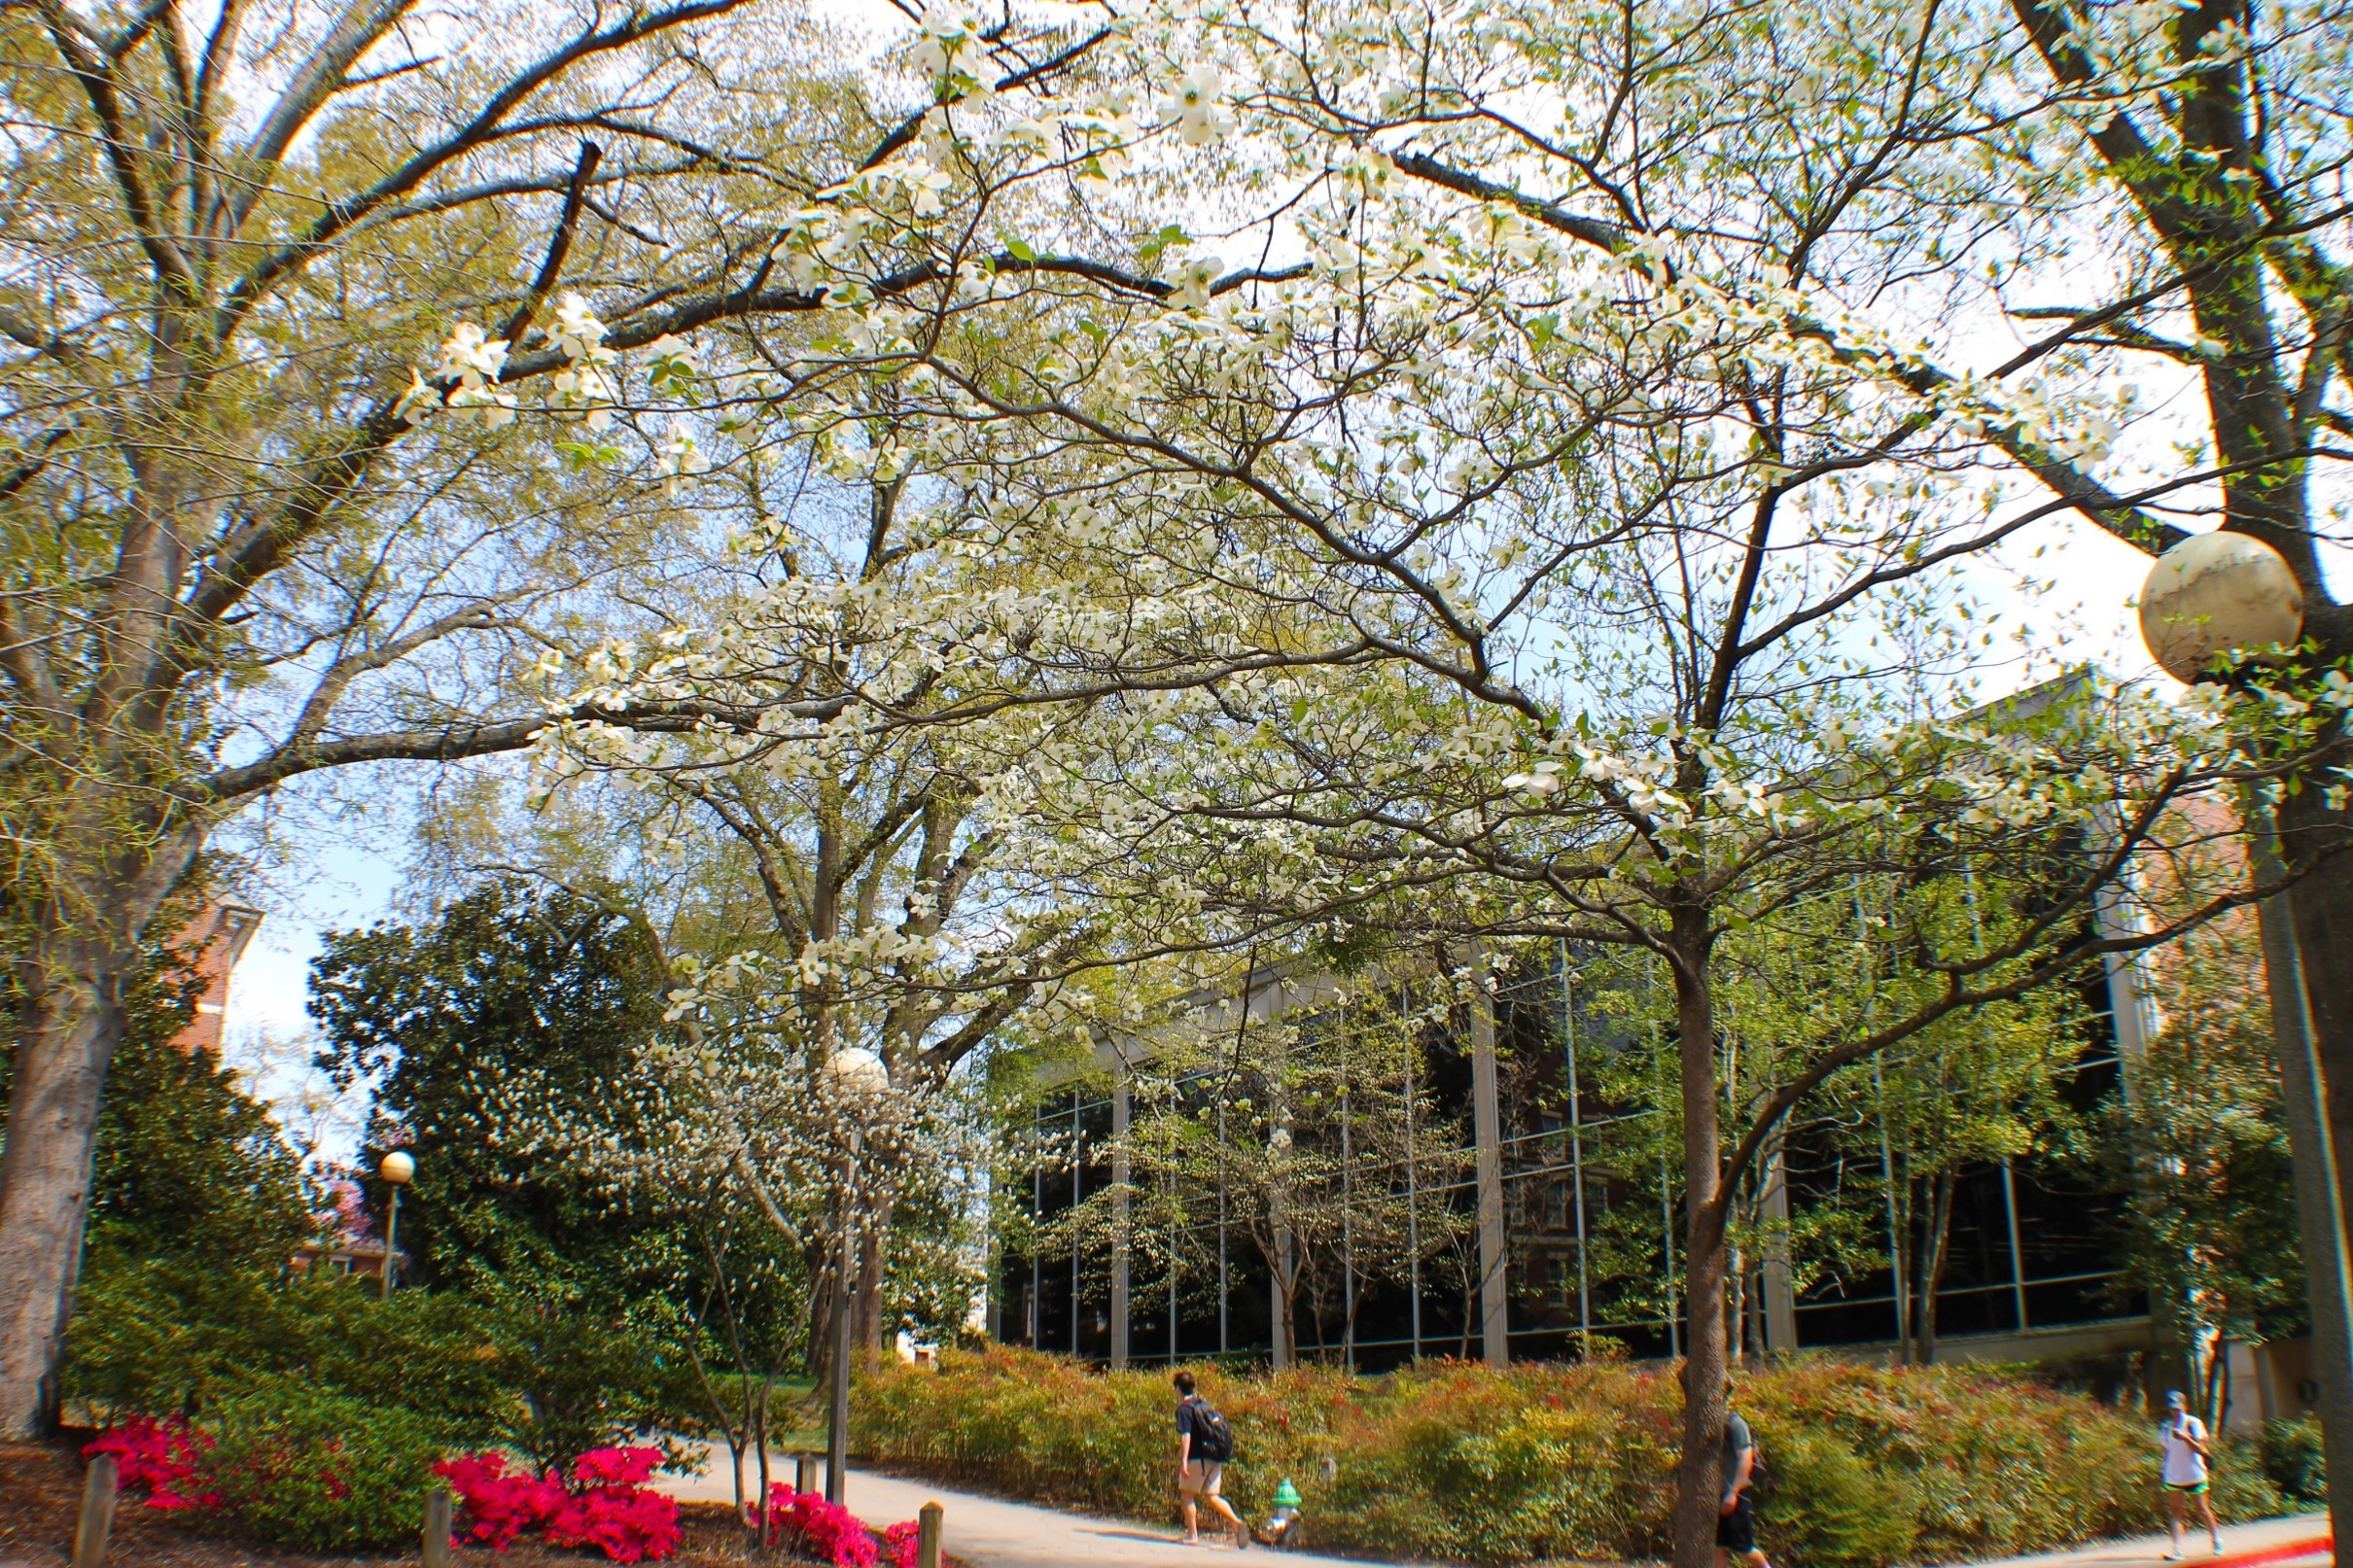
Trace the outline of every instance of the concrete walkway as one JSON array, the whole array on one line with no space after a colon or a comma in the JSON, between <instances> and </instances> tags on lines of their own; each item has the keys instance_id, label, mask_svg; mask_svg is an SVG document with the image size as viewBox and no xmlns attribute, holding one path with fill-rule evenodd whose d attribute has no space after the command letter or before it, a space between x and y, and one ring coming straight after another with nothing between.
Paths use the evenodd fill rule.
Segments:
<instances>
[{"instance_id":1,"label":"concrete walkway","mask_svg":"<svg viewBox=\"0 0 2353 1568\"><path fill-rule=\"evenodd\" d=\"M2211 1552L2202 1527L2194 1523L2185 1531L2183 1568L2327 1568L2331 1561L2329 1517L2324 1512L2223 1527L2223 1553ZM2104 1542L2069 1551L1979 1564L1976 1568L2168 1568L2164 1558L2168 1546L2166 1535L2158 1535Z\"/></svg>"},{"instance_id":2,"label":"concrete walkway","mask_svg":"<svg viewBox=\"0 0 2353 1568\"><path fill-rule=\"evenodd\" d=\"M1173 1528L1069 1513L868 1472L853 1471L847 1480L850 1509L876 1529L914 1516L928 1500L942 1503L945 1550L977 1568L1202 1568L1214 1555L1242 1562L1262 1556L1267 1568L1292 1563L1304 1568L1363 1568L1358 1560L1253 1550L1238 1555L1228 1543L1187 1548ZM2222 1554L2209 1551L2202 1529L2194 1527L2185 1537L2186 1554L2180 1568L2331 1568L2328 1516L2312 1514L2224 1527ZM2075 1551L1978 1564L1973 1568L2167 1568L2165 1536L2160 1535L2099 1543ZM701 1476L662 1478L657 1483L683 1500L732 1502L722 1449ZM790 1463L776 1466L775 1479L790 1481Z\"/></svg>"},{"instance_id":3,"label":"concrete walkway","mask_svg":"<svg viewBox=\"0 0 2353 1568\"><path fill-rule=\"evenodd\" d=\"M1184 1546L1176 1529L1070 1513L936 1486L926 1482L854 1470L848 1475L847 1503L851 1511L877 1530L915 1516L926 1502L937 1500L944 1508L943 1546L947 1552L978 1568L1203 1568L1216 1557L1236 1561L1263 1557L1265 1563L1338 1568L1346 1560L1304 1553L1281 1553L1254 1547L1246 1556L1234 1551L1229 1539L1200 1546ZM701 1476L657 1478L656 1484L684 1501L734 1501L723 1448ZM791 1481L789 1461L772 1467L772 1480ZM1362 1562L1349 1562L1346 1568L1363 1568Z\"/></svg>"}]
</instances>

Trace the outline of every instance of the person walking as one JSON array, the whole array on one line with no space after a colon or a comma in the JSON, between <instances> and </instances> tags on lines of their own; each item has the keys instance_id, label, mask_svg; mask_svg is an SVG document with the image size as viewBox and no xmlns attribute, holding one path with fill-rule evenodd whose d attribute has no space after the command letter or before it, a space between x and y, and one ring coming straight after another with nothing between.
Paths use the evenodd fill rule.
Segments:
<instances>
[{"instance_id":1,"label":"person walking","mask_svg":"<svg viewBox=\"0 0 2353 1568\"><path fill-rule=\"evenodd\" d=\"M2188 1411L2185 1395L2178 1389L2167 1392L2162 1443L2161 1481L2166 1498L2170 1546L2165 1560L2179 1560L2183 1555L2183 1533L2189 1504L2194 1498L2208 1533L2212 1551L2218 1555L2223 1549L2210 1498L2209 1435L2203 1422Z\"/></svg>"},{"instance_id":2,"label":"person walking","mask_svg":"<svg viewBox=\"0 0 2353 1568\"><path fill-rule=\"evenodd\" d=\"M1230 1526L1237 1551L1248 1548L1247 1528L1220 1494L1223 1466L1233 1457L1232 1431L1221 1414L1198 1394L1196 1378L1190 1371L1179 1370L1172 1380L1179 1397L1176 1414L1178 1448L1177 1483L1185 1530L1185 1544L1200 1545L1199 1507L1204 1502Z\"/></svg>"},{"instance_id":3,"label":"person walking","mask_svg":"<svg viewBox=\"0 0 2353 1568\"><path fill-rule=\"evenodd\" d=\"M1758 1456L1751 1430L1743 1417L1727 1408L1721 1451L1722 1492L1716 1537L1718 1568L1726 1568L1735 1556L1750 1568L1771 1568L1766 1552L1757 1545L1753 1487L1759 1476Z\"/></svg>"}]
</instances>

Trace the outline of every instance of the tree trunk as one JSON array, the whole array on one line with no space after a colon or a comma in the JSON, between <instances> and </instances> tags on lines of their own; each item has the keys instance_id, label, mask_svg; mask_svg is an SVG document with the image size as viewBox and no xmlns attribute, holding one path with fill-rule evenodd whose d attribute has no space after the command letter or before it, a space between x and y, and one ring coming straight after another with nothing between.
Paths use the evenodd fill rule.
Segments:
<instances>
[{"instance_id":1,"label":"tree trunk","mask_svg":"<svg viewBox=\"0 0 2353 1568\"><path fill-rule=\"evenodd\" d=\"M842 1307L839 1262L841 1249L837 1237L829 1237L822 1245L822 1255L811 1262L810 1327L806 1357L807 1371L815 1386L822 1391L829 1386L836 1335L836 1314Z\"/></svg>"},{"instance_id":2,"label":"tree trunk","mask_svg":"<svg viewBox=\"0 0 2353 1568\"><path fill-rule=\"evenodd\" d=\"M19 967L27 996L19 1019L4 1149L0 1149L0 1433L18 1439L42 1438L55 1429L60 1392L58 1378L89 1201L97 1115L107 1071L123 1032L122 989L129 967L119 945L51 934L40 940Z\"/></svg>"},{"instance_id":3,"label":"tree trunk","mask_svg":"<svg viewBox=\"0 0 2353 1568\"><path fill-rule=\"evenodd\" d=\"M1919 1253L1921 1263L1914 1299L1917 1326L1914 1339L1919 1366L1934 1364L1938 1330L1937 1295L1949 1258L1951 1209L1959 1173L1949 1167L1934 1177L1927 1218L1928 1233L1923 1238Z\"/></svg>"},{"instance_id":4,"label":"tree trunk","mask_svg":"<svg viewBox=\"0 0 2353 1568\"><path fill-rule=\"evenodd\" d=\"M1684 1435L1672 1533L1674 1568L1713 1568L1722 1480L1720 1451L1727 1411L1726 1223L1719 1200L1721 1181L1718 1085L1705 912L1677 911L1672 925L1687 1197L1687 1323Z\"/></svg>"}]
</instances>

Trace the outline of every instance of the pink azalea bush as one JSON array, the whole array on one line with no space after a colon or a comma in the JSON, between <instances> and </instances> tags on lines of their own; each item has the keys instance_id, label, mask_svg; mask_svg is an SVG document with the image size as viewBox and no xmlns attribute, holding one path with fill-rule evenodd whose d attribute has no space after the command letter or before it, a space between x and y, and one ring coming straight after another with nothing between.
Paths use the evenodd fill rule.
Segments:
<instances>
[{"instance_id":1,"label":"pink azalea bush","mask_svg":"<svg viewBox=\"0 0 2353 1568\"><path fill-rule=\"evenodd\" d=\"M887 1551L891 1568L915 1568L918 1525L914 1520L896 1524L885 1532L879 1551L873 1530L847 1510L817 1493L797 1491L781 1481L772 1486L768 1512L768 1543L783 1545L803 1558L834 1568L880 1568Z\"/></svg>"},{"instance_id":2,"label":"pink azalea bush","mask_svg":"<svg viewBox=\"0 0 2353 1568\"><path fill-rule=\"evenodd\" d=\"M549 1522L545 1536L551 1546L597 1549L614 1561L629 1564L675 1555L681 1539L677 1500L643 1485L663 1458L659 1448L642 1447L594 1449L580 1456L573 1472L573 1491Z\"/></svg>"},{"instance_id":3,"label":"pink azalea bush","mask_svg":"<svg viewBox=\"0 0 2353 1568\"><path fill-rule=\"evenodd\" d=\"M551 1547L596 1550L613 1561L629 1564L674 1556L682 1540L677 1501L643 1484L663 1460L660 1449L648 1447L591 1449L575 1463L568 1486L560 1477L507 1472L507 1456L494 1452L458 1456L435 1466L462 1506L462 1537L503 1552L520 1536L539 1532Z\"/></svg>"},{"instance_id":4,"label":"pink azalea bush","mask_svg":"<svg viewBox=\"0 0 2353 1568\"><path fill-rule=\"evenodd\" d=\"M461 1538L504 1552L518 1537L543 1531L569 1497L560 1480L523 1473L507 1474L507 1455L493 1451L448 1458L434 1468L448 1483L462 1510Z\"/></svg>"},{"instance_id":5,"label":"pink azalea bush","mask_svg":"<svg viewBox=\"0 0 2353 1568\"><path fill-rule=\"evenodd\" d=\"M161 1419L141 1415L87 1444L83 1451L87 1458L111 1453L118 1461L118 1484L124 1492L143 1493L146 1506L161 1510L219 1509L224 1499L209 1482L201 1457L213 1446L211 1438L191 1428L180 1416Z\"/></svg>"}]
</instances>

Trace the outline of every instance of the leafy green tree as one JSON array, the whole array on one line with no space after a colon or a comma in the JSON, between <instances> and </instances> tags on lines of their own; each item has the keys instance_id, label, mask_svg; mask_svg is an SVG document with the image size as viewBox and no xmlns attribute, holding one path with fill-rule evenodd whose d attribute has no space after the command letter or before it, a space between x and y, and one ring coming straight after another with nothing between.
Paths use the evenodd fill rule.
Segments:
<instances>
[{"instance_id":1,"label":"leafy green tree","mask_svg":"<svg viewBox=\"0 0 2353 1568\"><path fill-rule=\"evenodd\" d=\"M22 1433L46 1424L98 1102L122 1024L115 1001L165 897L227 819L295 780L389 761L444 763L523 747L551 720L524 673L579 625L636 622L682 559L718 570L660 492L712 467L690 334L762 321L746 358L771 366L827 303L771 254L806 202L907 142L931 97L843 80L857 55L778 0L469 11L464 49L440 50L401 0L292 9L263 24L249 7L46 0L0 15L0 100L17 134L0 157L0 231L16 262L0 285L0 563L1 868L26 894L22 1063L0 1161L0 1427ZM1071 39L990 33L1000 71L1035 84L1069 65Z\"/></svg>"},{"instance_id":2,"label":"leafy green tree","mask_svg":"<svg viewBox=\"0 0 2353 1568\"><path fill-rule=\"evenodd\" d=\"M401 1237L410 1284L469 1295L499 1321L529 1413L516 1440L541 1462L558 1462L618 1431L694 1421L699 1403L685 1321L668 1306L681 1251L676 1222L621 1202L557 1152L527 1153L481 1134L484 1105L503 1080L527 1075L546 1095L602 1123L611 1107L600 1087L625 1074L636 1044L662 1028L662 993L638 929L579 896L501 880L478 888L426 922L332 934L314 968L312 1009L325 1034L319 1063L341 1082L373 1081L373 1105L367 1163L396 1144L414 1153L417 1176L403 1202Z\"/></svg>"},{"instance_id":3,"label":"leafy green tree","mask_svg":"<svg viewBox=\"0 0 2353 1568\"><path fill-rule=\"evenodd\" d=\"M89 1253L83 1270L86 1280L130 1259L194 1259L213 1269L269 1273L283 1269L314 1229L311 1200L299 1156L283 1139L268 1106L245 1091L214 1052L181 1047L175 1038L194 1014L188 987L159 953L142 976L126 1010L131 1023L115 1063L113 1091L102 1105L93 1161Z\"/></svg>"}]
</instances>

